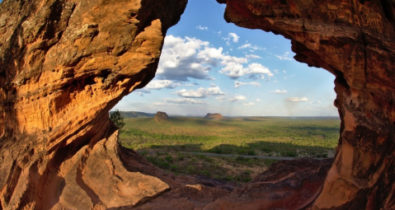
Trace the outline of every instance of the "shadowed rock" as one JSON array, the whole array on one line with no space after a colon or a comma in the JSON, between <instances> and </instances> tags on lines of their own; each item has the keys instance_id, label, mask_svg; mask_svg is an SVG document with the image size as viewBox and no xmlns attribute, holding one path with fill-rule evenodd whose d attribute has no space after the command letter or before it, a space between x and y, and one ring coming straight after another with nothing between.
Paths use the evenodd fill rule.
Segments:
<instances>
[{"instance_id":1,"label":"shadowed rock","mask_svg":"<svg viewBox=\"0 0 395 210\"><path fill-rule=\"evenodd\" d=\"M335 75L335 90L337 94L335 104L338 109L341 120L341 133L336 157L327 177L322 191L313 205L314 209L395 209L394 151L395 109L394 103L395 99L395 62L395 24L394 17L395 5L393 1L386 0L376 1L357 1L327 0L323 1L289 0L276 1L268 0L250 0L246 1L232 0L218 0L226 4L225 20L242 27L260 29L282 35L291 40L292 50L296 53L295 59L311 66L322 67Z\"/></svg>"},{"instance_id":2,"label":"shadowed rock","mask_svg":"<svg viewBox=\"0 0 395 210\"><path fill-rule=\"evenodd\" d=\"M73 209L114 208L122 206L131 206L155 196L169 188L167 184L155 177L125 169L119 160L116 145L118 136L109 122L108 111L124 96L136 89L144 86L154 77L166 32L169 27L178 21L186 5L186 0L131 0L125 1L109 0L82 1L78 0L4 0L0 5L0 209Z\"/></svg>"}]
</instances>

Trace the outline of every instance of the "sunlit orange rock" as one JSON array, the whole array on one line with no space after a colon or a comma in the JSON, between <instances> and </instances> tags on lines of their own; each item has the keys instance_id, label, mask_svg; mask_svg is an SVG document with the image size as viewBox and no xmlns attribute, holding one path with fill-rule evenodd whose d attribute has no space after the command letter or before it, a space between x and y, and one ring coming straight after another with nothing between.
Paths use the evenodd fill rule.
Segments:
<instances>
[{"instance_id":1,"label":"sunlit orange rock","mask_svg":"<svg viewBox=\"0 0 395 210\"><path fill-rule=\"evenodd\" d=\"M126 170L118 157L117 134L109 121L108 111L125 95L146 84L154 77L166 32L169 27L177 22L186 5L186 0L130 0L126 1L112 0L81 1L75 0L35 0L31 1L13 0L4 0L0 5L0 205L0 209L73 209L114 208L124 206L131 206L155 196L169 188L168 184L155 177L137 172Z\"/></svg>"},{"instance_id":2,"label":"sunlit orange rock","mask_svg":"<svg viewBox=\"0 0 395 210\"><path fill-rule=\"evenodd\" d=\"M395 209L395 170L395 150L394 146L395 134L395 38L394 2L388 0L374 1L362 0L356 1L334 0L321 1L301 0L248 0L244 1L234 0L218 0L226 5L225 19L242 27L260 29L282 35L287 38L292 40L292 49L296 54L295 59L313 66L324 68L336 76L335 89L337 96L335 104L338 108L341 119L341 135L336 157L327 177L322 191L313 205L313 209Z\"/></svg>"}]
</instances>

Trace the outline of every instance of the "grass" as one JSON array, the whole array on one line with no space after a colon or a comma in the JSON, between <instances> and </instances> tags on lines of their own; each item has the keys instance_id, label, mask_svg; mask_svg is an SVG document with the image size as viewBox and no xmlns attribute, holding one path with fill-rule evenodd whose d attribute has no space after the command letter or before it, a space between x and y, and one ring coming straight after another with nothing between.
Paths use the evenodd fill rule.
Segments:
<instances>
[{"instance_id":1,"label":"grass","mask_svg":"<svg viewBox=\"0 0 395 210\"><path fill-rule=\"evenodd\" d=\"M196 175L211 178L228 181L243 182L251 180L254 176L266 169L274 161L239 157L236 155L254 155L300 157L327 157L328 152L332 154L339 138L339 120L335 118L260 118L256 117L242 118L227 118L223 120L208 120L200 118L182 117L175 117L163 122L156 122L151 118L126 118L124 126L120 134L120 143L125 147L136 150L154 164L175 173ZM221 154L235 154L235 157L215 157L193 154L189 152L205 152Z\"/></svg>"}]
</instances>

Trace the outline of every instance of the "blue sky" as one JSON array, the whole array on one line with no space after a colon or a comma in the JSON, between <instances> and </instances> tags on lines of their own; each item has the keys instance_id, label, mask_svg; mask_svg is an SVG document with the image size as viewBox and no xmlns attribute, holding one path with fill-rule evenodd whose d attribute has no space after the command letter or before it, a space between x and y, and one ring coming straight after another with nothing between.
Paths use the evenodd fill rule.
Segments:
<instances>
[{"instance_id":1,"label":"blue sky","mask_svg":"<svg viewBox=\"0 0 395 210\"><path fill-rule=\"evenodd\" d=\"M339 116L333 104L335 98L334 87L334 76L323 69L312 68L293 59L294 54L291 50L290 41L281 36L259 30L244 29L226 22L223 17L225 7L214 0L189 0L187 7L178 24L169 29L166 38L156 76L144 89L133 91L113 108L124 111L138 111L149 112L164 111L172 115L187 115L200 116L210 112L217 112L229 116Z\"/></svg>"},{"instance_id":2,"label":"blue sky","mask_svg":"<svg viewBox=\"0 0 395 210\"><path fill-rule=\"evenodd\" d=\"M238 27L231 23L226 23L223 17L225 6L219 4L214 0L189 0L187 7L178 24L169 29L166 38L156 76L145 88L133 92L124 98L113 108L114 110L151 112L164 111L172 115L187 115L200 116L210 112L216 112L229 116L338 116L337 109L332 105L335 98L334 87L334 76L325 70L310 67L294 60L290 42L281 36L259 30L251 30Z\"/></svg>"}]
</instances>

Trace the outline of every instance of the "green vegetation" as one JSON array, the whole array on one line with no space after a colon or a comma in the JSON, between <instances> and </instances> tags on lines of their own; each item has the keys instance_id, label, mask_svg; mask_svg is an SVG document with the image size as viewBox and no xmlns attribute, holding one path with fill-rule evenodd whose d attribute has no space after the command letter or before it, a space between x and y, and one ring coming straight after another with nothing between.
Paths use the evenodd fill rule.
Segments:
<instances>
[{"instance_id":1,"label":"green vegetation","mask_svg":"<svg viewBox=\"0 0 395 210\"><path fill-rule=\"evenodd\" d=\"M110 119L118 129L120 129L125 125L123 116L121 114L118 110L116 111L110 112Z\"/></svg>"},{"instance_id":2,"label":"green vegetation","mask_svg":"<svg viewBox=\"0 0 395 210\"><path fill-rule=\"evenodd\" d=\"M256 175L264 171L275 159L259 159L253 156L290 157L307 157L322 158L333 152L337 144L340 121L336 118L278 118L272 117L226 118L222 120L210 120L199 118L175 117L163 122L156 122L151 118L126 118L124 126L120 134L120 143L125 147L136 150L154 164L162 168L178 173L190 174L223 180L242 182L249 181ZM232 154L232 156L210 156L201 153Z\"/></svg>"}]
</instances>

